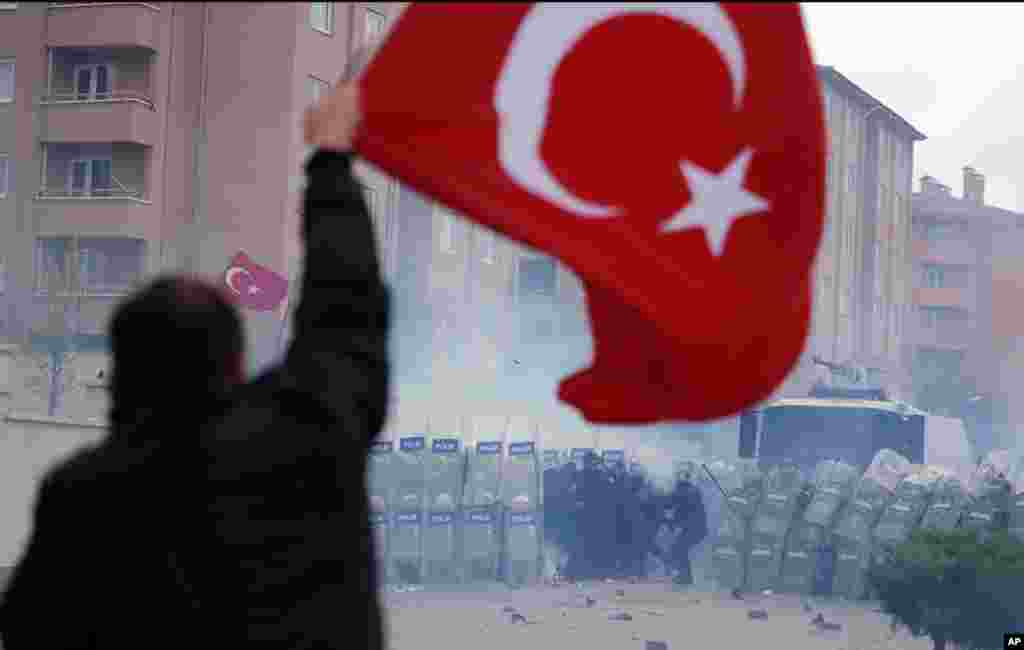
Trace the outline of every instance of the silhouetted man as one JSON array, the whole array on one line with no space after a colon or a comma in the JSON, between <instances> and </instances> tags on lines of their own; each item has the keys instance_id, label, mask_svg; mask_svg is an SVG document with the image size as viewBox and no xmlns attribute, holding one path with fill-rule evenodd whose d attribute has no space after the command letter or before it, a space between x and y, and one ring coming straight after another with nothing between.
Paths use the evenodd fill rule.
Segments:
<instances>
[{"instance_id":1,"label":"silhouetted man","mask_svg":"<svg viewBox=\"0 0 1024 650\"><path fill-rule=\"evenodd\" d=\"M306 248L301 300L295 315L293 341L282 364L249 383L242 383L243 337L239 316L217 289L190 278L160 278L118 307L110 327L114 368L111 386L110 434L101 444L81 452L45 475L36 500L32 535L0 606L0 631L5 649L272 648L344 648L358 638L360 647L380 650L383 644L365 480L367 449L381 428L387 406L389 297L381 280L372 225L361 190L352 175L350 147L359 117L356 88L343 84L305 117L306 143L320 148L308 163L302 234ZM260 215L249 215L259 229Z\"/></svg>"},{"instance_id":2,"label":"silhouetted man","mask_svg":"<svg viewBox=\"0 0 1024 650\"><path fill-rule=\"evenodd\" d=\"M692 585L694 581L691 560L691 550L708 535L708 522L701 493L694 483L693 468L688 466L679 473L670 501L677 527L679 532L669 552L670 564L676 574L674 582L681 585Z\"/></svg>"}]
</instances>

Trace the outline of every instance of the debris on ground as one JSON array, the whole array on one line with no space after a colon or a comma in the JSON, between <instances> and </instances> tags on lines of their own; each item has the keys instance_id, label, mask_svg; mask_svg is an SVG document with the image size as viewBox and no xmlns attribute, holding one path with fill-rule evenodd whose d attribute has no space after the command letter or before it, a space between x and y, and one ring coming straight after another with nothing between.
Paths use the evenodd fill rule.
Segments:
<instances>
[{"instance_id":1,"label":"debris on ground","mask_svg":"<svg viewBox=\"0 0 1024 650\"><path fill-rule=\"evenodd\" d=\"M655 641L649 640L645 642L645 650L668 650L668 646L667 642L663 641Z\"/></svg>"},{"instance_id":2,"label":"debris on ground","mask_svg":"<svg viewBox=\"0 0 1024 650\"><path fill-rule=\"evenodd\" d=\"M737 600L742 600L744 599L741 591L737 588L732 590L731 593L732 598L736 599Z\"/></svg>"},{"instance_id":3,"label":"debris on ground","mask_svg":"<svg viewBox=\"0 0 1024 650\"><path fill-rule=\"evenodd\" d=\"M748 611L748 619L754 620L767 619L768 617L766 610L762 609L753 609Z\"/></svg>"},{"instance_id":4,"label":"debris on ground","mask_svg":"<svg viewBox=\"0 0 1024 650\"><path fill-rule=\"evenodd\" d=\"M611 612L608 616L608 619L614 621L632 621L633 617L627 612L619 610Z\"/></svg>"},{"instance_id":5,"label":"debris on ground","mask_svg":"<svg viewBox=\"0 0 1024 650\"><path fill-rule=\"evenodd\" d=\"M841 624L826 621L822 613L819 612L811 621L811 625L816 627L818 630L827 631L841 631Z\"/></svg>"},{"instance_id":6,"label":"debris on ground","mask_svg":"<svg viewBox=\"0 0 1024 650\"><path fill-rule=\"evenodd\" d=\"M620 597L624 597L625 595L625 590L623 589L617 589L616 592L616 596Z\"/></svg>"},{"instance_id":7,"label":"debris on ground","mask_svg":"<svg viewBox=\"0 0 1024 650\"><path fill-rule=\"evenodd\" d=\"M773 590L769 589L767 589L763 591L762 594L766 596L770 596L774 594Z\"/></svg>"},{"instance_id":8,"label":"debris on ground","mask_svg":"<svg viewBox=\"0 0 1024 650\"><path fill-rule=\"evenodd\" d=\"M810 605L808 601L804 601L802 604L804 612L807 613L811 613L813 610L812 606Z\"/></svg>"}]
</instances>

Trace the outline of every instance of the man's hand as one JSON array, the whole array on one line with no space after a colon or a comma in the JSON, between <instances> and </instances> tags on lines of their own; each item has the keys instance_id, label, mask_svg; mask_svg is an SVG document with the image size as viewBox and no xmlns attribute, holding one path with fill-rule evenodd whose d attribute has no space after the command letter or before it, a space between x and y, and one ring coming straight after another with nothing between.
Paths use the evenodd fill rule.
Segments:
<instances>
[{"instance_id":1,"label":"man's hand","mask_svg":"<svg viewBox=\"0 0 1024 650\"><path fill-rule=\"evenodd\" d=\"M346 81L338 84L328 96L306 111L304 118L304 137L307 145L338 152L349 152L352 148L356 132L361 120L359 101L359 89L357 83Z\"/></svg>"}]
</instances>

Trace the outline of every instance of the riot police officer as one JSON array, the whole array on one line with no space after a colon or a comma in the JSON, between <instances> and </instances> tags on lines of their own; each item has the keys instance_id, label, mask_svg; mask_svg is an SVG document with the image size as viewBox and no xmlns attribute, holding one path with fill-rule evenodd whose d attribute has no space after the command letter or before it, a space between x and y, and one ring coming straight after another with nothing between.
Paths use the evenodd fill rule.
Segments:
<instances>
[{"instance_id":1,"label":"riot police officer","mask_svg":"<svg viewBox=\"0 0 1024 650\"><path fill-rule=\"evenodd\" d=\"M692 585L694 581L691 560L691 550L708 536L708 523L702 495L696 484L695 468L693 463L686 463L677 472L676 481L669 501L677 529L675 539L669 551L668 562L674 574L674 583L681 585Z\"/></svg>"}]
</instances>

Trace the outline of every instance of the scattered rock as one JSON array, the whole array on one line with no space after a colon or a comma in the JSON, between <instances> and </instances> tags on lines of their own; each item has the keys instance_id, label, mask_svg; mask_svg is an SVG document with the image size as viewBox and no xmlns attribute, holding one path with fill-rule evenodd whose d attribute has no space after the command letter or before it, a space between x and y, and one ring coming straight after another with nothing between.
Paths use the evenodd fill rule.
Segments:
<instances>
[{"instance_id":1,"label":"scattered rock","mask_svg":"<svg viewBox=\"0 0 1024 650\"><path fill-rule=\"evenodd\" d=\"M766 611L762 609L753 609L748 611L748 619L754 620L767 619L768 616Z\"/></svg>"},{"instance_id":2,"label":"scattered rock","mask_svg":"<svg viewBox=\"0 0 1024 650\"><path fill-rule=\"evenodd\" d=\"M805 601L803 603L803 609L805 613L809 613L813 611L813 609L809 603Z\"/></svg>"},{"instance_id":3,"label":"scattered rock","mask_svg":"<svg viewBox=\"0 0 1024 650\"><path fill-rule=\"evenodd\" d=\"M508 619L509 623L516 624L521 624L529 623L525 616L517 612L509 614Z\"/></svg>"},{"instance_id":4,"label":"scattered rock","mask_svg":"<svg viewBox=\"0 0 1024 650\"><path fill-rule=\"evenodd\" d=\"M769 589L767 589L763 591L762 594L766 596L770 596L774 594L773 590Z\"/></svg>"},{"instance_id":5,"label":"scattered rock","mask_svg":"<svg viewBox=\"0 0 1024 650\"><path fill-rule=\"evenodd\" d=\"M668 646L667 642L663 641L655 641L649 640L645 642L645 650L668 650Z\"/></svg>"},{"instance_id":6,"label":"scattered rock","mask_svg":"<svg viewBox=\"0 0 1024 650\"><path fill-rule=\"evenodd\" d=\"M586 597L585 598L585 604L587 608L592 607L596 604L596 600L595 599L588 596Z\"/></svg>"},{"instance_id":7,"label":"scattered rock","mask_svg":"<svg viewBox=\"0 0 1024 650\"><path fill-rule=\"evenodd\" d=\"M507 605L502 608L502 612L508 614L514 613L518 613L518 610L514 607L510 605Z\"/></svg>"},{"instance_id":8,"label":"scattered rock","mask_svg":"<svg viewBox=\"0 0 1024 650\"><path fill-rule=\"evenodd\" d=\"M811 621L811 625L822 631L840 631L842 627L841 624L826 621L822 613L819 612Z\"/></svg>"},{"instance_id":9,"label":"scattered rock","mask_svg":"<svg viewBox=\"0 0 1024 650\"><path fill-rule=\"evenodd\" d=\"M629 613L622 611L614 611L608 614L608 619L614 621L632 621L633 617Z\"/></svg>"},{"instance_id":10,"label":"scattered rock","mask_svg":"<svg viewBox=\"0 0 1024 650\"><path fill-rule=\"evenodd\" d=\"M731 591L731 595L734 599L738 600L742 600L744 599L741 591L738 588Z\"/></svg>"},{"instance_id":11,"label":"scattered rock","mask_svg":"<svg viewBox=\"0 0 1024 650\"><path fill-rule=\"evenodd\" d=\"M616 592L616 596L620 597L624 597L625 595L625 590L623 589L617 589Z\"/></svg>"}]
</instances>

